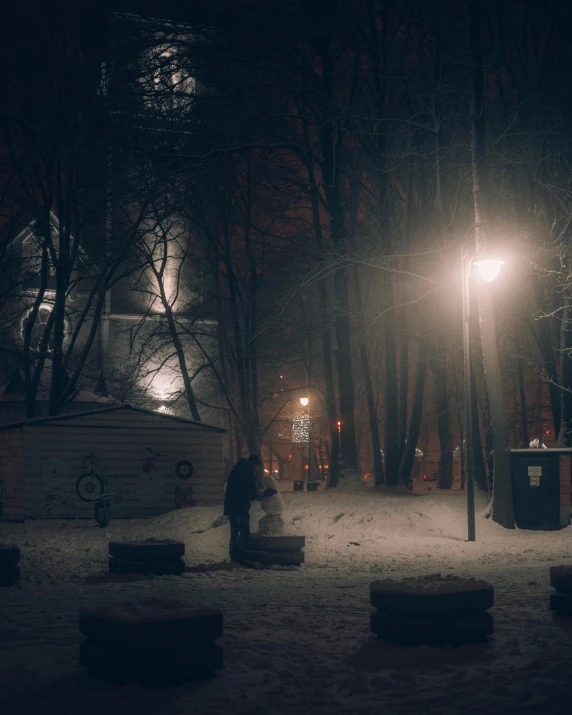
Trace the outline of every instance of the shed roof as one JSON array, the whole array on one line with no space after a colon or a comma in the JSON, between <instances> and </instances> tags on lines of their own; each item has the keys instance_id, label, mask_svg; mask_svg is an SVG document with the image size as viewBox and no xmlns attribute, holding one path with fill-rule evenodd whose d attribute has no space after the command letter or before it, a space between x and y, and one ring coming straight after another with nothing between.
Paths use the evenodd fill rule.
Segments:
<instances>
[{"instance_id":1,"label":"shed roof","mask_svg":"<svg viewBox=\"0 0 572 715\"><path fill-rule=\"evenodd\" d=\"M182 417L171 415L142 408L138 408L127 404L107 406L99 409L86 410L82 412L61 414L61 415L39 418L35 418L11 424L0 425L0 431L2 431L30 426L31 427L56 424L106 413L129 412L134 412L151 416L154 418L167 420L196 427L202 430L225 433L225 429Z\"/></svg>"}]
</instances>

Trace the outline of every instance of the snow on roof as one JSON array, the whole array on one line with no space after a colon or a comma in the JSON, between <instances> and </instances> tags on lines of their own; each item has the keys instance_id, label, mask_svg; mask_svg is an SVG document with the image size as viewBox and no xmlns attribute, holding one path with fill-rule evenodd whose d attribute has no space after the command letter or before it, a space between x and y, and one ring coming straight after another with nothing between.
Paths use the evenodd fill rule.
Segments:
<instances>
[{"instance_id":1,"label":"snow on roof","mask_svg":"<svg viewBox=\"0 0 572 715\"><path fill-rule=\"evenodd\" d=\"M129 411L152 416L159 419L170 420L176 422L194 426L204 430L225 433L225 429L186 418L167 414L146 409L134 407L127 404L121 405L113 405L98 409L87 410L82 412L69 413L46 417L29 419L24 421L4 425L0 425L0 431L10 430L27 426L38 426L72 420L79 418L89 417L93 415L123 411Z\"/></svg>"}]
</instances>

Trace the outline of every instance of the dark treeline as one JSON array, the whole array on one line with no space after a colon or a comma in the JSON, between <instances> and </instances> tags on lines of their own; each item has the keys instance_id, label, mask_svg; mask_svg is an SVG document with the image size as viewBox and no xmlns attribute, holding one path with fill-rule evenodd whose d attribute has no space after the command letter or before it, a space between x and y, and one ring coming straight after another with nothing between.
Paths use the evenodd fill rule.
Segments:
<instances>
[{"instance_id":1,"label":"dark treeline","mask_svg":"<svg viewBox=\"0 0 572 715\"><path fill-rule=\"evenodd\" d=\"M198 420L210 409L221 409L232 432L234 455L270 442L298 387L310 389L329 449L330 486L360 484L364 471L373 472L375 484L409 484L417 449L430 431L439 443L439 488L452 488L454 450L464 440L461 317L461 248L473 256L499 253L506 263L496 283L474 282L472 317L475 471L478 485L493 494L493 519L512 527L507 448L550 439L572 447L569 223L572 216L570 82L572 12L563 1L495 0L290 0L280 3L261 1L147 5L144 25L133 24L130 6L98 8L97 38L87 8L46 20L41 11L25 23L43 23L12 55L7 37L2 50L4 159L2 174L6 226L18 220L23 205L36 218L55 210L61 225L57 246L46 230L35 272L45 289L51 256L56 275L51 391L54 412L63 407L71 390L67 374L78 382L89 354L63 338L67 299L76 279L78 246L88 243L95 192L114 204L90 309L80 318L89 332L104 319L106 289L132 275L153 275L136 285L164 315L130 370L147 370L160 345L170 344L172 368L183 377L178 403ZM121 179L111 193L78 169L86 147L98 142L112 148ZM43 352L30 353L33 319L23 351L32 404ZM98 82L89 78L104 63L111 76L104 110L95 102ZM194 387L204 375L222 396L215 406ZM109 116L129 115L128 130L109 131ZM22 289L16 280L2 284L4 295ZM60 50L40 60L42 42ZM125 90L139 71L138 95ZM7 327L15 320L12 308L3 310ZM200 319L207 313L215 319L208 330ZM86 68L65 62L81 56ZM189 360L187 345L200 357ZM153 107L143 95L152 90ZM41 78L51 71L51 86Z\"/></svg>"}]
</instances>

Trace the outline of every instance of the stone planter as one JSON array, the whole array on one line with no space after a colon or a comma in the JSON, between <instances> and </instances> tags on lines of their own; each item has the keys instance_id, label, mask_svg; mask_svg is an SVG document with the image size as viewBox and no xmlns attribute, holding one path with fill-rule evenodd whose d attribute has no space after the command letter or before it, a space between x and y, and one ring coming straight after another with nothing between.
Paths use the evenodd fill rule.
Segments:
<instances>
[{"instance_id":1,"label":"stone planter","mask_svg":"<svg viewBox=\"0 0 572 715\"><path fill-rule=\"evenodd\" d=\"M370 600L376 611L371 617L371 631L381 638L385 638L406 645L426 644L435 646L456 645L485 641L494 631L494 619L487 611L494 603L494 591L491 585L483 581L435 574L418 578L408 578L397 581L377 581L370 584Z\"/></svg>"},{"instance_id":2,"label":"stone planter","mask_svg":"<svg viewBox=\"0 0 572 715\"><path fill-rule=\"evenodd\" d=\"M20 548L13 544L0 544L0 586L10 586L14 585L19 581L20 575L20 569L18 565L20 560Z\"/></svg>"},{"instance_id":3,"label":"stone planter","mask_svg":"<svg viewBox=\"0 0 572 715\"><path fill-rule=\"evenodd\" d=\"M304 561L304 553L302 549L305 545L305 537L301 536L266 536L254 534L250 539L250 548L244 553L244 559L247 563L258 564L267 566L272 565L279 565L300 566Z\"/></svg>"},{"instance_id":4,"label":"stone planter","mask_svg":"<svg viewBox=\"0 0 572 715\"><path fill-rule=\"evenodd\" d=\"M185 545L181 542L169 540L158 540L150 539L145 541L131 542L109 542L109 572L122 574L133 573L148 575L178 575L184 572L185 564L182 558L185 552Z\"/></svg>"},{"instance_id":5,"label":"stone planter","mask_svg":"<svg viewBox=\"0 0 572 715\"><path fill-rule=\"evenodd\" d=\"M550 595L550 608L556 613L560 615L572 616L572 566L558 566L550 568L550 583L553 589Z\"/></svg>"},{"instance_id":6,"label":"stone planter","mask_svg":"<svg viewBox=\"0 0 572 715\"><path fill-rule=\"evenodd\" d=\"M223 618L220 610L212 608L196 608L179 599L171 598L155 598L80 609L79 614L79 628L84 637L80 644L80 665L96 676L121 684L131 682L148 687L167 687L192 680L210 678L223 667L223 651L215 642L223 633Z\"/></svg>"}]
</instances>

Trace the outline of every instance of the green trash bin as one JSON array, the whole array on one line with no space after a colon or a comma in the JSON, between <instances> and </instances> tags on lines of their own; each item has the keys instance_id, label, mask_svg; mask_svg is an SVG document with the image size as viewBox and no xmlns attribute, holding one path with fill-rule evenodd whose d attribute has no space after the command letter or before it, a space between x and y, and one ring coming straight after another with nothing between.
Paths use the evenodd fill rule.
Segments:
<instances>
[{"instance_id":1,"label":"green trash bin","mask_svg":"<svg viewBox=\"0 0 572 715\"><path fill-rule=\"evenodd\" d=\"M511 476L513 492L515 523L518 528L528 530L559 530L570 523L570 450L563 451L556 449L522 449L511 451Z\"/></svg>"}]
</instances>

